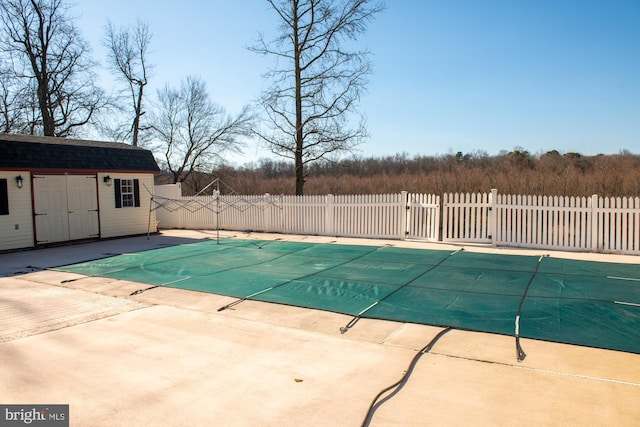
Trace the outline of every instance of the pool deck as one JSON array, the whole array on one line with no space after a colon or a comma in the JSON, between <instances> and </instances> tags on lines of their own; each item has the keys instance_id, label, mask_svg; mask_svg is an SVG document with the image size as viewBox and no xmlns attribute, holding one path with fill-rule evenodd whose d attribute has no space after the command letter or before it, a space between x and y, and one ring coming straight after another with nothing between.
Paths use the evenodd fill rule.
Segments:
<instances>
[{"instance_id":1,"label":"pool deck","mask_svg":"<svg viewBox=\"0 0 640 427\"><path fill-rule=\"evenodd\" d=\"M386 321L362 319L344 335L339 332L351 316L248 300L226 311L216 311L234 298L170 288L154 288L138 283L53 271L47 268L105 256L215 238L215 231L167 230L155 235L0 254L0 404L69 404L71 426L360 426L375 395L401 378L413 357L443 328ZM423 354L404 387L375 411L370 426L551 425L637 425L640 421L640 355L525 339L520 342L528 356L521 363L516 360L514 337L454 330L444 335L428 354ZM220 232L220 237L229 237L398 246L431 249L458 249L462 246L409 241L392 241L232 232ZM638 263L640 258L631 256L491 248L464 245L465 250L562 257L598 261Z\"/></svg>"}]
</instances>

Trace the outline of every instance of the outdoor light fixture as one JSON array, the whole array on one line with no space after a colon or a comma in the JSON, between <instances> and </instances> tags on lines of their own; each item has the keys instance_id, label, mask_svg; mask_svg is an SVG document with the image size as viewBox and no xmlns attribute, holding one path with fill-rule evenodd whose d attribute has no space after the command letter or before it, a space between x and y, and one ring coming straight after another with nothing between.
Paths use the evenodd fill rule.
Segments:
<instances>
[{"instance_id":1,"label":"outdoor light fixture","mask_svg":"<svg viewBox=\"0 0 640 427\"><path fill-rule=\"evenodd\" d=\"M15 178L17 186L20 190L23 186L23 179L21 175L19 175Z\"/></svg>"},{"instance_id":2,"label":"outdoor light fixture","mask_svg":"<svg viewBox=\"0 0 640 427\"><path fill-rule=\"evenodd\" d=\"M103 182L108 186L111 186L112 182L112 178L108 175L103 178Z\"/></svg>"}]
</instances>

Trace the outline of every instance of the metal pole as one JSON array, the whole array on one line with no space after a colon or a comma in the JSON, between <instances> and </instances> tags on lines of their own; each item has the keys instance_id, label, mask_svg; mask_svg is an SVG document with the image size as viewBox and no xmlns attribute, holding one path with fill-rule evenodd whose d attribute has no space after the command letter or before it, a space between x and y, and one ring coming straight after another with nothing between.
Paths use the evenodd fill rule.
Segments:
<instances>
[{"instance_id":1,"label":"metal pole","mask_svg":"<svg viewBox=\"0 0 640 427\"><path fill-rule=\"evenodd\" d=\"M150 240L150 230L151 216L153 201L153 196L151 196L150 199L149 211L148 218L148 227L147 236L147 240Z\"/></svg>"},{"instance_id":2,"label":"metal pole","mask_svg":"<svg viewBox=\"0 0 640 427\"><path fill-rule=\"evenodd\" d=\"M219 222L220 202L220 191L219 180L215 183L217 184L216 197L216 237L217 243L219 246Z\"/></svg>"}]
</instances>

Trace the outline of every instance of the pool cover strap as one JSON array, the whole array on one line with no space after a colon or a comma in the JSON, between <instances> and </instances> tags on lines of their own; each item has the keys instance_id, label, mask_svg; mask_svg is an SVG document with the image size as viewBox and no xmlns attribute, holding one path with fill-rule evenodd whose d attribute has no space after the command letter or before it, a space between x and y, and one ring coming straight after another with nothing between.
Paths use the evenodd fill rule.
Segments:
<instances>
[{"instance_id":1,"label":"pool cover strap","mask_svg":"<svg viewBox=\"0 0 640 427\"><path fill-rule=\"evenodd\" d=\"M385 299L389 297L415 281L440 265L450 257L464 249L460 249L451 253L445 258L444 258L430 268L426 270L421 274L403 285L399 286L394 290L369 306L360 312L344 326L340 328L340 332L343 334L345 333L357 323L360 318L368 311L373 308Z\"/></svg>"},{"instance_id":2,"label":"pool cover strap","mask_svg":"<svg viewBox=\"0 0 640 427\"><path fill-rule=\"evenodd\" d=\"M302 277L286 281L277 285L271 286L262 290L255 292L250 295L241 298L233 302L219 308L216 310L219 312L237 305L243 302L259 295L290 283L294 280L302 280L319 273L315 272ZM355 260L363 257L372 252L376 251L378 248L374 246L374 249L359 256L355 258L346 260L344 262L340 263L335 266L322 271L324 272L333 268L341 266L349 263ZM276 259L281 257L277 257Z\"/></svg>"},{"instance_id":3,"label":"pool cover strap","mask_svg":"<svg viewBox=\"0 0 640 427\"><path fill-rule=\"evenodd\" d=\"M526 354L521 346L520 341L520 316L522 311L522 307L530 287L539 271L540 264L544 256L542 256L538 259L538 263L536 264L536 268L527 285L521 299L516 316L515 323L515 330L514 337L515 335L516 355L517 359L519 362L524 360L526 358Z\"/></svg>"}]
</instances>

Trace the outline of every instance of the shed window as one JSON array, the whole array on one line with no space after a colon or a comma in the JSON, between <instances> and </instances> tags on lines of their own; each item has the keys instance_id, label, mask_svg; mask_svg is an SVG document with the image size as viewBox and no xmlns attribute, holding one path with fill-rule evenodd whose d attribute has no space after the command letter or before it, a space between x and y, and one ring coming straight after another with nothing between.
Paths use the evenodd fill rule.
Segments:
<instances>
[{"instance_id":1,"label":"shed window","mask_svg":"<svg viewBox=\"0 0 640 427\"><path fill-rule=\"evenodd\" d=\"M0 179L0 215L9 215L8 190L7 183L7 179Z\"/></svg>"},{"instance_id":2,"label":"shed window","mask_svg":"<svg viewBox=\"0 0 640 427\"><path fill-rule=\"evenodd\" d=\"M140 207L139 184L139 179L114 179L115 193L115 198L116 208L135 207Z\"/></svg>"}]
</instances>

